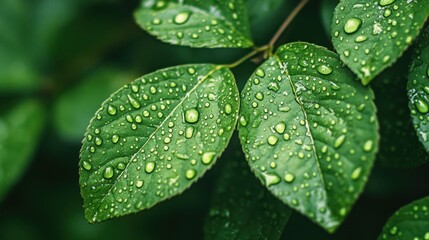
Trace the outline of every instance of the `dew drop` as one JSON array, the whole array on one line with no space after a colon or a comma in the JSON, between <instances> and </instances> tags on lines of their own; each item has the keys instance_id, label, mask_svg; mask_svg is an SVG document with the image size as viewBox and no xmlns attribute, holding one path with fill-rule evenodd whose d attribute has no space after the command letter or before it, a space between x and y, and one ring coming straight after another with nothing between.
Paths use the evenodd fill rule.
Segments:
<instances>
[{"instance_id":1,"label":"dew drop","mask_svg":"<svg viewBox=\"0 0 429 240\"><path fill-rule=\"evenodd\" d=\"M391 4L396 1L394 0L380 0L379 3L380 6L386 6Z\"/></svg>"},{"instance_id":2,"label":"dew drop","mask_svg":"<svg viewBox=\"0 0 429 240\"><path fill-rule=\"evenodd\" d=\"M269 136L267 140L268 144L272 146L274 146L278 141L279 140L278 137L271 135L273 136Z\"/></svg>"},{"instance_id":3,"label":"dew drop","mask_svg":"<svg viewBox=\"0 0 429 240\"><path fill-rule=\"evenodd\" d=\"M280 178L277 174L273 173L271 174L267 173L263 173L263 178L264 176L265 183L267 187L280 183L281 179Z\"/></svg>"},{"instance_id":4,"label":"dew drop","mask_svg":"<svg viewBox=\"0 0 429 240\"><path fill-rule=\"evenodd\" d=\"M364 143L363 150L367 152L368 152L372 150L373 146L373 142L372 140L368 140Z\"/></svg>"},{"instance_id":5,"label":"dew drop","mask_svg":"<svg viewBox=\"0 0 429 240\"><path fill-rule=\"evenodd\" d=\"M188 73L191 75L195 74L196 71L195 68L190 67L189 69L188 67Z\"/></svg>"},{"instance_id":6,"label":"dew drop","mask_svg":"<svg viewBox=\"0 0 429 240\"><path fill-rule=\"evenodd\" d=\"M394 226L389 230L391 231L389 231L391 235L396 235L398 231L398 228L395 226Z\"/></svg>"},{"instance_id":7,"label":"dew drop","mask_svg":"<svg viewBox=\"0 0 429 240\"><path fill-rule=\"evenodd\" d=\"M189 20L191 13L189 12L182 12L178 14L177 14L174 19L174 23L180 25L185 23Z\"/></svg>"},{"instance_id":8,"label":"dew drop","mask_svg":"<svg viewBox=\"0 0 429 240\"><path fill-rule=\"evenodd\" d=\"M145 168L145 172L148 173L152 173L154 171L155 167L155 162L150 161L146 163Z\"/></svg>"},{"instance_id":9,"label":"dew drop","mask_svg":"<svg viewBox=\"0 0 429 240\"><path fill-rule=\"evenodd\" d=\"M88 171L92 169L92 165L88 162L87 161L83 161L82 163L82 167L86 170Z\"/></svg>"},{"instance_id":10,"label":"dew drop","mask_svg":"<svg viewBox=\"0 0 429 240\"><path fill-rule=\"evenodd\" d=\"M213 160L215 156L215 152L207 152L203 154L202 157L202 163L206 164L206 165L210 164Z\"/></svg>"},{"instance_id":11,"label":"dew drop","mask_svg":"<svg viewBox=\"0 0 429 240\"><path fill-rule=\"evenodd\" d=\"M141 188L144 184L144 181L142 180L137 180L136 182L136 186L137 188Z\"/></svg>"},{"instance_id":12,"label":"dew drop","mask_svg":"<svg viewBox=\"0 0 429 240\"><path fill-rule=\"evenodd\" d=\"M365 41L369 38L367 36L361 35L359 37L358 35L355 39L355 42L358 43L360 43Z\"/></svg>"},{"instance_id":13,"label":"dew drop","mask_svg":"<svg viewBox=\"0 0 429 240\"><path fill-rule=\"evenodd\" d=\"M131 95L127 95L127 97L129 101L129 102L133 108L134 107L135 109L139 109L141 106L139 102L133 97Z\"/></svg>"},{"instance_id":14,"label":"dew drop","mask_svg":"<svg viewBox=\"0 0 429 240\"><path fill-rule=\"evenodd\" d=\"M421 99L417 99L415 103L415 105L417 109L420 113L425 114L429 112L429 108L428 104Z\"/></svg>"},{"instance_id":15,"label":"dew drop","mask_svg":"<svg viewBox=\"0 0 429 240\"><path fill-rule=\"evenodd\" d=\"M345 32L350 34L356 32L358 30L362 23L362 20L358 18L351 18L345 23L344 27L344 30Z\"/></svg>"},{"instance_id":16,"label":"dew drop","mask_svg":"<svg viewBox=\"0 0 429 240\"><path fill-rule=\"evenodd\" d=\"M317 70L320 74L327 75L328 75L332 73L332 68L330 66L322 64L323 65L319 65L317 68Z\"/></svg>"},{"instance_id":17,"label":"dew drop","mask_svg":"<svg viewBox=\"0 0 429 240\"><path fill-rule=\"evenodd\" d=\"M224 108L225 113L228 115L232 113L232 106L230 104L226 104Z\"/></svg>"},{"instance_id":18,"label":"dew drop","mask_svg":"<svg viewBox=\"0 0 429 240\"><path fill-rule=\"evenodd\" d=\"M117 111L116 107L112 106L113 105L109 105L107 110L108 114L113 116L114 115L118 112Z\"/></svg>"},{"instance_id":19,"label":"dew drop","mask_svg":"<svg viewBox=\"0 0 429 240\"><path fill-rule=\"evenodd\" d=\"M344 142L346 136L344 135L342 135L338 137L335 141L334 146L335 148L339 148Z\"/></svg>"},{"instance_id":20,"label":"dew drop","mask_svg":"<svg viewBox=\"0 0 429 240\"><path fill-rule=\"evenodd\" d=\"M259 68L258 68L255 73L256 75L260 77L264 77L265 75L265 73L263 69Z\"/></svg>"},{"instance_id":21,"label":"dew drop","mask_svg":"<svg viewBox=\"0 0 429 240\"><path fill-rule=\"evenodd\" d=\"M186 171L185 176L188 180L193 179L196 175L196 170L192 169L190 169Z\"/></svg>"},{"instance_id":22,"label":"dew drop","mask_svg":"<svg viewBox=\"0 0 429 240\"><path fill-rule=\"evenodd\" d=\"M194 129L191 125L189 128L188 126L185 130L185 137L188 139L192 138L194 131Z\"/></svg>"},{"instance_id":23,"label":"dew drop","mask_svg":"<svg viewBox=\"0 0 429 240\"><path fill-rule=\"evenodd\" d=\"M276 124L274 128L277 133L282 134L284 133L286 126L286 124L282 121L283 122L278 122L280 123Z\"/></svg>"},{"instance_id":24,"label":"dew drop","mask_svg":"<svg viewBox=\"0 0 429 240\"><path fill-rule=\"evenodd\" d=\"M198 122L199 118L199 113L196 108L192 108L185 111L185 121L189 123L194 123Z\"/></svg>"},{"instance_id":25,"label":"dew drop","mask_svg":"<svg viewBox=\"0 0 429 240\"><path fill-rule=\"evenodd\" d=\"M126 166L124 163L118 163L117 168L119 170L125 170Z\"/></svg>"},{"instance_id":26,"label":"dew drop","mask_svg":"<svg viewBox=\"0 0 429 240\"><path fill-rule=\"evenodd\" d=\"M106 167L103 174L103 177L107 179L111 179L112 178L114 174L114 170L113 168L109 166L110 167Z\"/></svg>"},{"instance_id":27,"label":"dew drop","mask_svg":"<svg viewBox=\"0 0 429 240\"><path fill-rule=\"evenodd\" d=\"M241 116L239 120L240 125L244 127L247 125L247 121L244 116Z\"/></svg>"},{"instance_id":28,"label":"dew drop","mask_svg":"<svg viewBox=\"0 0 429 240\"><path fill-rule=\"evenodd\" d=\"M112 143L117 143L118 142L120 138L118 134L117 136L116 134L112 136Z\"/></svg>"},{"instance_id":29,"label":"dew drop","mask_svg":"<svg viewBox=\"0 0 429 240\"><path fill-rule=\"evenodd\" d=\"M287 173L286 175L285 173L284 179L287 183L291 183L295 180L295 176L293 174L289 173Z\"/></svg>"},{"instance_id":30,"label":"dew drop","mask_svg":"<svg viewBox=\"0 0 429 240\"><path fill-rule=\"evenodd\" d=\"M96 137L95 139L95 143L98 147L99 146L102 144L102 140L100 138Z\"/></svg>"},{"instance_id":31,"label":"dew drop","mask_svg":"<svg viewBox=\"0 0 429 240\"><path fill-rule=\"evenodd\" d=\"M363 168L359 167L357 168L352 172L351 177L352 180L356 180L360 177L362 170L362 169Z\"/></svg>"}]
</instances>

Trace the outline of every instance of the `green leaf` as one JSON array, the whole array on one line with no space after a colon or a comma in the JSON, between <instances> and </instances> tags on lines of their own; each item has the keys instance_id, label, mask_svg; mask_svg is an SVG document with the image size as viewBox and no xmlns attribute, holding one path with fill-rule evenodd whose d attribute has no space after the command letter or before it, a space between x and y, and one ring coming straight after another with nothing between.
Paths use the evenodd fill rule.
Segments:
<instances>
[{"instance_id":1,"label":"green leaf","mask_svg":"<svg viewBox=\"0 0 429 240\"><path fill-rule=\"evenodd\" d=\"M236 123L239 104L238 90L233 76L228 68L208 64L186 65L164 69L144 76L123 87L104 102L91 121L86 133L81 152L81 158L79 166L81 193L84 200L85 215L88 221L92 223L150 208L157 203L181 193L205 173L214 163L229 142Z\"/></svg>"},{"instance_id":2,"label":"green leaf","mask_svg":"<svg viewBox=\"0 0 429 240\"><path fill-rule=\"evenodd\" d=\"M253 46L247 16L246 9L242 0L230 0L226 1L214 0L207 0L203 1L195 0L182 1L170 0L166 1L162 0L143 0L141 7L135 12L135 19L140 26L151 34L155 36L160 40L171 44L195 47L220 48L247 48Z\"/></svg>"},{"instance_id":3,"label":"green leaf","mask_svg":"<svg viewBox=\"0 0 429 240\"><path fill-rule=\"evenodd\" d=\"M338 0L322 0L320 4L320 12L321 22L324 29L328 36L330 36L331 32L332 21L334 14L335 8L339 2Z\"/></svg>"},{"instance_id":4,"label":"green leaf","mask_svg":"<svg viewBox=\"0 0 429 240\"><path fill-rule=\"evenodd\" d=\"M94 72L84 79L80 84L61 95L60 98L55 101L53 111L54 122L58 133L64 138L73 141L80 141L89 121L92 117L94 112L99 108L99 103L108 97L113 92L127 83L131 76L128 74L112 68L104 68Z\"/></svg>"},{"instance_id":5,"label":"green leaf","mask_svg":"<svg viewBox=\"0 0 429 240\"><path fill-rule=\"evenodd\" d=\"M429 239L429 197L427 197L422 199L415 201L410 204L405 206L400 209L389 219L384 227L382 232L378 239L381 240L397 240L420 239L425 240Z\"/></svg>"},{"instance_id":6,"label":"green leaf","mask_svg":"<svg viewBox=\"0 0 429 240\"><path fill-rule=\"evenodd\" d=\"M239 131L242 144L251 168L271 192L289 206L302 213L332 233L342 222L361 192L370 172L378 146L378 125L376 119L372 91L353 80L353 75L341 62L337 55L321 47L306 43L292 43L281 46L275 54L259 67L250 78L243 91Z\"/></svg>"},{"instance_id":7,"label":"green leaf","mask_svg":"<svg viewBox=\"0 0 429 240\"><path fill-rule=\"evenodd\" d=\"M333 43L342 60L352 71L358 75L364 85L368 84L371 80L386 68L394 63L411 44L418 34L429 14L429 1L423 0L408 1L400 0L372 0L364 3L360 0L342 0L335 10L332 31Z\"/></svg>"},{"instance_id":8,"label":"green leaf","mask_svg":"<svg viewBox=\"0 0 429 240\"><path fill-rule=\"evenodd\" d=\"M415 167L425 162L429 162L429 156L423 147L419 142L410 119L410 112L408 108L408 99L406 91L409 57L403 57L390 68L377 77L372 86L376 97L375 101L378 109L377 113L380 124L380 148L377 157L377 162L385 166L400 168L408 168Z\"/></svg>"},{"instance_id":9,"label":"green leaf","mask_svg":"<svg viewBox=\"0 0 429 240\"><path fill-rule=\"evenodd\" d=\"M258 0L244 0L247 10L250 21L256 21L268 15L272 14L275 10L279 8L284 1L282 0L266 0L262 1Z\"/></svg>"},{"instance_id":10,"label":"green leaf","mask_svg":"<svg viewBox=\"0 0 429 240\"><path fill-rule=\"evenodd\" d=\"M411 111L411 117L420 142L422 143L427 152L429 152L429 144L427 135L429 131L428 121L429 115L429 27L423 33L416 45L415 52L409 74L407 87L409 102L409 107Z\"/></svg>"},{"instance_id":11,"label":"green leaf","mask_svg":"<svg viewBox=\"0 0 429 240\"><path fill-rule=\"evenodd\" d=\"M241 152L236 152L231 159L225 159L225 165L222 169L222 174L219 179L216 186L211 205L209 215L206 220L205 229L205 239L210 240L237 239L268 239L273 240L280 239L284 228L291 214L291 210L262 187L250 171Z\"/></svg>"},{"instance_id":12,"label":"green leaf","mask_svg":"<svg viewBox=\"0 0 429 240\"><path fill-rule=\"evenodd\" d=\"M32 100L28 100L16 105L4 113L0 117L0 200L5 196L7 192L20 177L31 159L31 156L35 148L38 144L38 139L43 127L45 118L45 113L43 107L37 102Z\"/></svg>"}]
</instances>

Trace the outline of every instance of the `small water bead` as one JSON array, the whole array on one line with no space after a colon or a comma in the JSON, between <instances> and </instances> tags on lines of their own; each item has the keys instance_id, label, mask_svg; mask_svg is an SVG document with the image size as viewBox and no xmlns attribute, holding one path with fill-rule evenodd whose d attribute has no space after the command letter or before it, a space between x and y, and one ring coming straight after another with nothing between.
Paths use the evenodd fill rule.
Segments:
<instances>
[{"instance_id":1,"label":"small water bead","mask_svg":"<svg viewBox=\"0 0 429 240\"><path fill-rule=\"evenodd\" d=\"M114 115L117 113L117 108L111 105L109 105L107 110L108 114L113 116Z\"/></svg>"},{"instance_id":2,"label":"small water bead","mask_svg":"<svg viewBox=\"0 0 429 240\"><path fill-rule=\"evenodd\" d=\"M137 188L141 188L144 184L144 181L142 180L137 180L136 182L136 186Z\"/></svg>"},{"instance_id":3,"label":"small water bead","mask_svg":"<svg viewBox=\"0 0 429 240\"><path fill-rule=\"evenodd\" d=\"M186 110L185 113L185 121L189 123L194 123L198 122L199 118L199 113L197 109L193 108Z\"/></svg>"},{"instance_id":4,"label":"small water bead","mask_svg":"<svg viewBox=\"0 0 429 240\"><path fill-rule=\"evenodd\" d=\"M291 183L295 180L295 176L293 174L289 173L287 173L286 175L285 173L284 179L287 183Z\"/></svg>"},{"instance_id":5,"label":"small water bead","mask_svg":"<svg viewBox=\"0 0 429 240\"><path fill-rule=\"evenodd\" d=\"M232 113L232 106L230 104L226 104L224 108L225 113L228 115Z\"/></svg>"},{"instance_id":6,"label":"small water bead","mask_svg":"<svg viewBox=\"0 0 429 240\"><path fill-rule=\"evenodd\" d=\"M118 142L120 138L118 134L117 136L116 134L112 136L112 143L114 143L114 144Z\"/></svg>"},{"instance_id":7,"label":"small water bead","mask_svg":"<svg viewBox=\"0 0 429 240\"><path fill-rule=\"evenodd\" d=\"M192 169L190 169L186 171L185 175L186 179L191 180L189 179L193 179L196 175L196 170Z\"/></svg>"},{"instance_id":8,"label":"small water bead","mask_svg":"<svg viewBox=\"0 0 429 240\"><path fill-rule=\"evenodd\" d=\"M114 173L114 169L110 166L109 166L105 168L103 175L103 177L107 179L111 179L113 177Z\"/></svg>"},{"instance_id":9,"label":"small water bead","mask_svg":"<svg viewBox=\"0 0 429 240\"><path fill-rule=\"evenodd\" d=\"M255 94L255 98L259 100L263 100L264 98L264 96L262 92L258 92Z\"/></svg>"},{"instance_id":10,"label":"small water bead","mask_svg":"<svg viewBox=\"0 0 429 240\"><path fill-rule=\"evenodd\" d=\"M152 24L157 25L161 24L162 22L162 20L158 18L156 18L152 20Z\"/></svg>"},{"instance_id":11,"label":"small water bead","mask_svg":"<svg viewBox=\"0 0 429 240\"><path fill-rule=\"evenodd\" d=\"M429 112L429 107L427 103L421 99L417 99L415 102L415 106L420 113L425 114Z\"/></svg>"},{"instance_id":12,"label":"small water bead","mask_svg":"<svg viewBox=\"0 0 429 240\"><path fill-rule=\"evenodd\" d=\"M145 172L148 173L152 173L154 171L155 167L155 162L150 161L146 163L145 168Z\"/></svg>"},{"instance_id":13,"label":"small water bead","mask_svg":"<svg viewBox=\"0 0 429 240\"><path fill-rule=\"evenodd\" d=\"M394 226L390 229L389 233L392 235L396 235L398 231L398 230L397 226Z\"/></svg>"},{"instance_id":14,"label":"small water bead","mask_svg":"<svg viewBox=\"0 0 429 240\"><path fill-rule=\"evenodd\" d=\"M190 19L191 13L192 12L185 11L187 12L182 12L176 15L174 19L174 23L180 25L185 23Z\"/></svg>"},{"instance_id":15,"label":"small water bead","mask_svg":"<svg viewBox=\"0 0 429 240\"><path fill-rule=\"evenodd\" d=\"M283 122L278 122L280 123L276 124L274 128L277 133L282 134L283 134L286 128L286 124L282 121Z\"/></svg>"},{"instance_id":16,"label":"small water bead","mask_svg":"<svg viewBox=\"0 0 429 240\"><path fill-rule=\"evenodd\" d=\"M380 6L386 6L391 4L395 2L397 0L380 0L379 3Z\"/></svg>"},{"instance_id":17,"label":"small water bead","mask_svg":"<svg viewBox=\"0 0 429 240\"><path fill-rule=\"evenodd\" d=\"M207 152L203 154L202 157L202 163L207 165L211 163L213 160L216 154L215 152Z\"/></svg>"},{"instance_id":18,"label":"small water bead","mask_svg":"<svg viewBox=\"0 0 429 240\"><path fill-rule=\"evenodd\" d=\"M265 73L263 69L259 68L258 68L255 73L256 75L260 77L264 77L265 75Z\"/></svg>"},{"instance_id":19,"label":"small water bead","mask_svg":"<svg viewBox=\"0 0 429 240\"><path fill-rule=\"evenodd\" d=\"M331 74L333 70L332 69L330 66L322 64L323 65L319 65L317 68L317 70L320 74L327 75Z\"/></svg>"},{"instance_id":20,"label":"small water bead","mask_svg":"<svg viewBox=\"0 0 429 240\"><path fill-rule=\"evenodd\" d=\"M118 163L117 165L117 169L120 170L125 170L126 166L124 163Z\"/></svg>"},{"instance_id":21,"label":"small water bead","mask_svg":"<svg viewBox=\"0 0 429 240\"><path fill-rule=\"evenodd\" d=\"M351 18L345 23L344 27L344 31L349 34L356 32L358 30L362 23L362 20L358 18Z\"/></svg>"},{"instance_id":22,"label":"small water bead","mask_svg":"<svg viewBox=\"0 0 429 240\"><path fill-rule=\"evenodd\" d=\"M88 162L87 161L83 161L82 163L82 167L86 170L88 171L92 169L92 165Z\"/></svg>"},{"instance_id":23,"label":"small water bead","mask_svg":"<svg viewBox=\"0 0 429 240\"><path fill-rule=\"evenodd\" d=\"M190 67L189 69L188 67L188 73L191 75L195 74L196 71L195 68Z\"/></svg>"},{"instance_id":24,"label":"small water bead","mask_svg":"<svg viewBox=\"0 0 429 240\"><path fill-rule=\"evenodd\" d=\"M334 146L335 148L339 148L344 142L346 136L344 135L342 135L338 137L335 141Z\"/></svg>"},{"instance_id":25,"label":"small water bead","mask_svg":"<svg viewBox=\"0 0 429 240\"><path fill-rule=\"evenodd\" d=\"M132 96L131 95L127 95L127 97L131 106L136 109L139 109L141 106L139 102Z\"/></svg>"},{"instance_id":26,"label":"small water bead","mask_svg":"<svg viewBox=\"0 0 429 240\"><path fill-rule=\"evenodd\" d=\"M92 141L93 137L91 134L88 134L87 137L87 141L90 142Z\"/></svg>"},{"instance_id":27,"label":"small water bead","mask_svg":"<svg viewBox=\"0 0 429 240\"><path fill-rule=\"evenodd\" d=\"M244 116L240 116L239 121L240 125L244 127L247 125L247 121Z\"/></svg>"},{"instance_id":28,"label":"small water bead","mask_svg":"<svg viewBox=\"0 0 429 240\"><path fill-rule=\"evenodd\" d=\"M274 146L278 141L279 140L278 137L274 136L269 136L267 140L268 144L272 146Z\"/></svg>"},{"instance_id":29,"label":"small water bead","mask_svg":"<svg viewBox=\"0 0 429 240\"><path fill-rule=\"evenodd\" d=\"M363 149L364 151L369 152L372 150L373 146L373 141L371 140L367 140L364 144Z\"/></svg>"},{"instance_id":30,"label":"small water bead","mask_svg":"<svg viewBox=\"0 0 429 240\"><path fill-rule=\"evenodd\" d=\"M360 43L365 41L369 38L367 36L361 35L359 37L358 35L355 39L355 42L358 43Z\"/></svg>"},{"instance_id":31,"label":"small water bead","mask_svg":"<svg viewBox=\"0 0 429 240\"><path fill-rule=\"evenodd\" d=\"M192 138L194 132L194 128L192 127L187 127L185 130L185 137L188 139Z\"/></svg>"},{"instance_id":32,"label":"small water bead","mask_svg":"<svg viewBox=\"0 0 429 240\"><path fill-rule=\"evenodd\" d=\"M391 15L392 11L390 9L386 8L383 15L385 17L389 17Z\"/></svg>"},{"instance_id":33,"label":"small water bead","mask_svg":"<svg viewBox=\"0 0 429 240\"><path fill-rule=\"evenodd\" d=\"M352 180L356 180L359 179L360 175L361 175L362 169L363 168L359 167L357 168L352 172L351 177Z\"/></svg>"},{"instance_id":34,"label":"small water bead","mask_svg":"<svg viewBox=\"0 0 429 240\"><path fill-rule=\"evenodd\" d=\"M102 144L102 139L101 139L97 137L95 139L95 143L98 147L99 146Z\"/></svg>"}]
</instances>

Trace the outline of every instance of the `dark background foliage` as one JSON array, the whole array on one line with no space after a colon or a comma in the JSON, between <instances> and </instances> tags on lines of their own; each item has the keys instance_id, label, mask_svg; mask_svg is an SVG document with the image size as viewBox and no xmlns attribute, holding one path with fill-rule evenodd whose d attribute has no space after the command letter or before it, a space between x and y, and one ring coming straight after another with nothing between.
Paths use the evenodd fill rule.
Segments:
<instances>
[{"instance_id":1,"label":"dark background foliage","mask_svg":"<svg viewBox=\"0 0 429 240\"><path fill-rule=\"evenodd\" d=\"M47 109L48 119L31 161L22 177L11 189L8 194L0 203L0 239L201 239L203 235L203 221L208 212L214 183L226 161L240 161L233 152L240 151L239 145L231 144L218 163L204 178L180 196L160 204L151 209L136 214L94 225L87 224L84 217L78 182L78 156L85 127L100 104L109 94L123 84L154 70L179 64L204 62L221 63L234 62L248 50L194 49L163 44L143 31L135 24L132 13L138 5L138 1L112 0L108 1L36 0L23 3L29 11L17 16L18 20L10 23L22 26L22 43L25 48L24 58L30 62L36 73L33 86L27 89L12 91L0 91L1 109L12 108L17 100L25 98L36 98L44 102ZM345 222L335 234L330 235L301 215L293 214L285 229L282 239L375 239L390 215L400 207L428 194L426 184L429 180L428 165L410 170L393 169L376 164L365 191ZM329 37L322 24L326 20L326 14L322 15L319 1L313 1L299 15L285 32L279 42L306 41L332 49ZM265 44L291 10L295 1L285 1L282 5L262 18L251 19L253 35L257 45ZM249 62L234 69L240 89L255 68L255 63ZM380 93L406 98L404 70L395 81L393 93ZM378 109L383 108L385 103L377 99ZM398 62L397 66L406 68L407 63ZM376 86L376 93L382 92L383 86ZM407 141L407 139L389 139L393 141ZM232 142L238 142L238 137L234 136ZM8 71L0 65L0 71ZM14 14L2 11L0 14ZM388 141L382 144L389 145Z\"/></svg>"}]
</instances>

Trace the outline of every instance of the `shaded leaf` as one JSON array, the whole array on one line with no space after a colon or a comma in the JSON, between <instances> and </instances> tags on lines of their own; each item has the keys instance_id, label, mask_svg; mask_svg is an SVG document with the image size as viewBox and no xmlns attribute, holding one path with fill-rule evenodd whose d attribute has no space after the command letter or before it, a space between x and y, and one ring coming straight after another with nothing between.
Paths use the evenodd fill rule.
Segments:
<instances>
[{"instance_id":1,"label":"shaded leaf","mask_svg":"<svg viewBox=\"0 0 429 240\"><path fill-rule=\"evenodd\" d=\"M372 86L376 97L375 100L378 111L377 113L380 124L380 148L377 157L377 162L385 166L400 168L408 168L417 166L425 162L429 161L429 156L423 147L419 142L410 119L410 112L408 108L408 99L406 91L408 67L409 58L403 57L390 68L377 77Z\"/></svg>"},{"instance_id":2,"label":"shaded leaf","mask_svg":"<svg viewBox=\"0 0 429 240\"><path fill-rule=\"evenodd\" d=\"M320 14L322 25L324 29L328 36L332 35L331 34L332 18L333 20L334 12L335 8L339 2L338 0L322 0L320 4Z\"/></svg>"},{"instance_id":3,"label":"shaded leaf","mask_svg":"<svg viewBox=\"0 0 429 240\"><path fill-rule=\"evenodd\" d=\"M85 216L89 222L97 222L149 208L159 202L181 193L206 172L212 165L227 145L234 129L239 103L238 90L233 76L229 69L209 64L187 65L164 69L144 76L123 87L103 103L88 127L83 144L79 169L80 175L81 194L84 200Z\"/></svg>"},{"instance_id":4,"label":"shaded leaf","mask_svg":"<svg viewBox=\"0 0 429 240\"><path fill-rule=\"evenodd\" d=\"M279 8L284 1L282 0L266 0L262 1L258 0L244 0L247 10L250 21L256 21L267 16L268 15L272 14L275 10Z\"/></svg>"},{"instance_id":5,"label":"shaded leaf","mask_svg":"<svg viewBox=\"0 0 429 240\"><path fill-rule=\"evenodd\" d=\"M135 12L135 18L138 24L144 29L162 41L177 45L196 47L221 48L247 48L253 45L251 38L247 16L246 9L242 0L230 0L226 1L216 0L210 0L200 1L196 0L180 1L173 0L165 1L161 1L143 0L141 7Z\"/></svg>"},{"instance_id":6,"label":"shaded leaf","mask_svg":"<svg viewBox=\"0 0 429 240\"><path fill-rule=\"evenodd\" d=\"M209 214L206 220L205 229L205 239L210 240L243 239L262 239L273 240L280 239L284 228L292 212L289 208L273 196L258 182L250 171L241 152L234 154L232 159L225 159L225 165L222 169L222 174L217 183L213 196Z\"/></svg>"},{"instance_id":7,"label":"shaded leaf","mask_svg":"<svg viewBox=\"0 0 429 240\"><path fill-rule=\"evenodd\" d=\"M411 117L420 142L422 143L427 152L429 152L429 145L428 138L429 128L428 124L429 116L429 27L423 33L416 45L415 52L409 74L407 87L409 102L409 108L411 111Z\"/></svg>"},{"instance_id":8,"label":"shaded leaf","mask_svg":"<svg viewBox=\"0 0 429 240\"><path fill-rule=\"evenodd\" d=\"M334 46L343 61L354 73L358 75L364 85L368 84L377 75L386 68L393 64L412 43L418 34L429 14L429 1L423 0L406 1L400 0L373 0L363 3L359 0L343 0L336 6L332 28L332 38Z\"/></svg>"},{"instance_id":9,"label":"shaded leaf","mask_svg":"<svg viewBox=\"0 0 429 240\"><path fill-rule=\"evenodd\" d=\"M2 113L0 117L0 200L4 197L10 188L20 177L31 159L31 156L38 142L38 139L43 127L45 118L45 113L43 107L37 102L33 100L28 100L16 105L8 111Z\"/></svg>"},{"instance_id":10,"label":"shaded leaf","mask_svg":"<svg viewBox=\"0 0 429 240\"><path fill-rule=\"evenodd\" d=\"M429 239L429 197L428 197L415 201L410 204L405 206L400 209L389 219L384 227L382 232L378 239L381 240L401 240L416 239L420 239L424 240Z\"/></svg>"},{"instance_id":11,"label":"shaded leaf","mask_svg":"<svg viewBox=\"0 0 429 240\"><path fill-rule=\"evenodd\" d=\"M378 146L378 129L372 91L353 80L353 75L341 62L337 55L321 47L305 43L292 43L281 46L275 54L259 67L250 78L242 94L242 104L239 131L242 144L251 168L271 192L289 206L304 214L330 232L334 231L344 219L361 192L370 172Z\"/></svg>"},{"instance_id":12,"label":"shaded leaf","mask_svg":"<svg viewBox=\"0 0 429 240\"><path fill-rule=\"evenodd\" d=\"M92 117L94 112L98 109L99 103L108 97L113 92L128 82L131 77L130 75L112 68L105 68L96 71L86 78L82 80L80 84L61 95L54 103L54 122L58 132L63 138L74 141L80 141L89 121Z\"/></svg>"}]
</instances>

